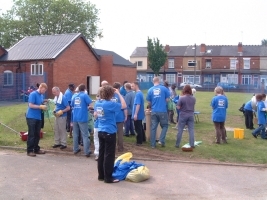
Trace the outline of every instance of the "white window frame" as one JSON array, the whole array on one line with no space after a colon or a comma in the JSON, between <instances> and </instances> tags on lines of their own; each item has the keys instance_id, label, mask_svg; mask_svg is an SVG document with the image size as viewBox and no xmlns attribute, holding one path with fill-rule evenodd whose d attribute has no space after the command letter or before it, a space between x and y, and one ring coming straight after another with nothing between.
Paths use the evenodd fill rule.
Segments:
<instances>
[{"instance_id":1,"label":"white window frame","mask_svg":"<svg viewBox=\"0 0 267 200\"><path fill-rule=\"evenodd\" d=\"M43 64L31 64L31 75L43 75Z\"/></svg>"},{"instance_id":2,"label":"white window frame","mask_svg":"<svg viewBox=\"0 0 267 200\"><path fill-rule=\"evenodd\" d=\"M169 68L173 69L174 67L174 59L168 59L168 68Z\"/></svg>"},{"instance_id":3,"label":"white window frame","mask_svg":"<svg viewBox=\"0 0 267 200\"><path fill-rule=\"evenodd\" d=\"M230 58L230 69L236 70L237 58Z\"/></svg>"},{"instance_id":4,"label":"white window frame","mask_svg":"<svg viewBox=\"0 0 267 200\"><path fill-rule=\"evenodd\" d=\"M193 60L188 60L188 67L192 68L190 67L194 68L196 66L197 67L196 63L198 63ZM195 63L195 65L193 66L189 66L189 63Z\"/></svg>"},{"instance_id":5,"label":"white window frame","mask_svg":"<svg viewBox=\"0 0 267 200\"><path fill-rule=\"evenodd\" d=\"M250 69L250 59L252 58L243 58L243 68L246 69Z\"/></svg>"},{"instance_id":6,"label":"white window frame","mask_svg":"<svg viewBox=\"0 0 267 200\"><path fill-rule=\"evenodd\" d=\"M242 75L242 84L244 85L248 85L252 84L252 75Z\"/></svg>"},{"instance_id":7,"label":"white window frame","mask_svg":"<svg viewBox=\"0 0 267 200\"><path fill-rule=\"evenodd\" d=\"M186 83L192 82L193 84L194 80L194 75L183 75L183 82L188 82ZM200 84L200 75L196 75L195 78L195 84Z\"/></svg>"},{"instance_id":8,"label":"white window frame","mask_svg":"<svg viewBox=\"0 0 267 200\"><path fill-rule=\"evenodd\" d=\"M175 83L176 81L175 82L176 76L176 74L166 74L166 80L167 80L169 84Z\"/></svg>"},{"instance_id":9,"label":"white window frame","mask_svg":"<svg viewBox=\"0 0 267 200\"><path fill-rule=\"evenodd\" d=\"M137 67L142 67L143 65L143 61L137 61Z\"/></svg>"},{"instance_id":10,"label":"white window frame","mask_svg":"<svg viewBox=\"0 0 267 200\"><path fill-rule=\"evenodd\" d=\"M4 73L4 86L13 86L13 72L9 70L5 70ZM5 81L6 78L6 83Z\"/></svg>"}]
</instances>

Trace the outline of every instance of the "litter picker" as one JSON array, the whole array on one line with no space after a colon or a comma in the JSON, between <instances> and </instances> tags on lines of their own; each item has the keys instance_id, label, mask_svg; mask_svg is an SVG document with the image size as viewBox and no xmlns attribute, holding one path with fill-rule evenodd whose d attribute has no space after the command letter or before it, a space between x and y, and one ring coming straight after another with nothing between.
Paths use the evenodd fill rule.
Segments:
<instances>
[{"instance_id":1,"label":"litter picker","mask_svg":"<svg viewBox=\"0 0 267 200\"><path fill-rule=\"evenodd\" d=\"M1 122L0 123L0 124L11 130L17 134L19 134L19 132L6 125Z\"/></svg>"}]
</instances>

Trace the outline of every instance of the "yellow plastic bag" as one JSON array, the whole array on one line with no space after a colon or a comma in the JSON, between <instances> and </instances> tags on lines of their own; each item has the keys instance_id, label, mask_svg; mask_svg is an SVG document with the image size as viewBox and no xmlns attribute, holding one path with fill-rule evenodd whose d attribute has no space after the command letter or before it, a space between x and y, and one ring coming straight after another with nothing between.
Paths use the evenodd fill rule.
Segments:
<instances>
[{"instance_id":1,"label":"yellow plastic bag","mask_svg":"<svg viewBox=\"0 0 267 200\"><path fill-rule=\"evenodd\" d=\"M129 162L132 157L132 153L130 152L126 152L128 153L125 153L118 157L115 161L115 163L120 160L122 160L121 163L128 162Z\"/></svg>"},{"instance_id":2,"label":"yellow plastic bag","mask_svg":"<svg viewBox=\"0 0 267 200\"><path fill-rule=\"evenodd\" d=\"M141 182L146 180L149 179L150 175L149 174L149 169L145 166L142 166L138 167L139 168L133 170L128 173L125 180L133 182Z\"/></svg>"}]
</instances>

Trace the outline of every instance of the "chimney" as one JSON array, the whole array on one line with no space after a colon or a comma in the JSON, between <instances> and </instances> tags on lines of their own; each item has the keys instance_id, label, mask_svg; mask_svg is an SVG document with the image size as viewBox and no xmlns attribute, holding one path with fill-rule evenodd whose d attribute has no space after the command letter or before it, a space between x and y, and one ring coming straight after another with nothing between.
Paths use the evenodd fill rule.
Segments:
<instances>
[{"instance_id":1,"label":"chimney","mask_svg":"<svg viewBox=\"0 0 267 200\"><path fill-rule=\"evenodd\" d=\"M170 51L170 47L171 46L167 45L165 47L165 52L169 53Z\"/></svg>"},{"instance_id":2,"label":"chimney","mask_svg":"<svg viewBox=\"0 0 267 200\"><path fill-rule=\"evenodd\" d=\"M201 45L200 52L201 53L205 53L206 51L206 45L202 43Z\"/></svg>"},{"instance_id":3,"label":"chimney","mask_svg":"<svg viewBox=\"0 0 267 200\"><path fill-rule=\"evenodd\" d=\"M238 53L242 53L243 51L242 43L240 41L238 44Z\"/></svg>"}]
</instances>

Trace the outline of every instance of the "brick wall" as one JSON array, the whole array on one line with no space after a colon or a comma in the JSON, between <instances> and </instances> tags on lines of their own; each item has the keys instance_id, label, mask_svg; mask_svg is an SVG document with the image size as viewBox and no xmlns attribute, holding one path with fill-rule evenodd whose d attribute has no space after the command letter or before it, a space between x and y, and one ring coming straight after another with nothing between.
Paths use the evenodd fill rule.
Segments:
<instances>
[{"instance_id":1,"label":"brick wall","mask_svg":"<svg viewBox=\"0 0 267 200\"><path fill-rule=\"evenodd\" d=\"M49 71L48 80L50 82L53 76L53 85L49 84L50 91L49 92L49 96L53 96L51 90L53 86L58 86L63 93L64 93L67 88L69 83L73 83L77 86L82 83L87 85L87 76L100 76L99 62L92 52L86 44L83 39L79 38L74 42L52 63L51 69L52 68L54 69Z\"/></svg>"},{"instance_id":2,"label":"brick wall","mask_svg":"<svg viewBox=\"0 0 267 200\"><path fill-rule=\"evenodd\" d=\"M113 66L112 79L112 83L116 82L120 82L121 84L125 81L131 82L136 81L137 76L136 67L131 67L117 66Z\"/></svg>"},{"instance_id":3,"label":"brick wall","mask_svg":"<svg viewBox=\"0 0 267 200\"><path fill-rule=\"evenodd\" d=\"M112 83L113 79L112 78L113 62L113 56L109 55L102 55L100 59L100 82L102 82L104 80L109 81L107 82Z\"/></svg>"}]
</instances>

